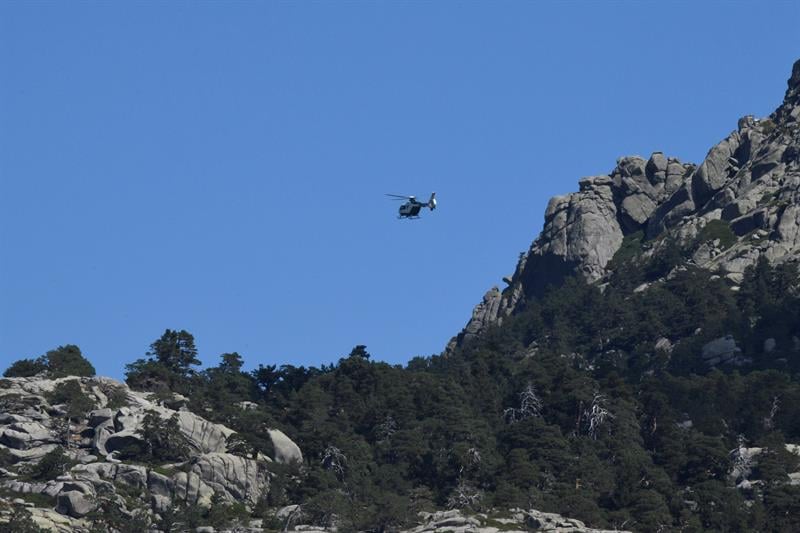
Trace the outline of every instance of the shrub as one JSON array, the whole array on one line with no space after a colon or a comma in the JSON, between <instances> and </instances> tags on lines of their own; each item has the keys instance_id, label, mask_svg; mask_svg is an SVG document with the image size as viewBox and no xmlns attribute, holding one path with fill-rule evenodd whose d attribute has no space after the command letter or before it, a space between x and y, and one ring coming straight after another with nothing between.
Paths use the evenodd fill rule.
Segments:
<instances>
[{"instance_id":1,"label":"shrub","mask_svg":"<svg viewBox=\"0 0 800 533\"><path fill-rule=\"evenodd\" d=\"M65 453L62 447L59 446L49 452L37 463L26 467L22 473L23 477L35 481L45 481L50 480L62 475L72 466L73 462Z\"/></svg>"},{"instance_id":2,"label":"shrub","mask_svg":"<svg viewBox=\"0 0 800 533\"><path fill-rule=\"evenodd\" d=\"M0 468L6 468L13 465L15 461L14 456L10 453L8 449L3 447L4 448L0 448Z\"/></svg>"},{"instance_id":3,"label":"shrub","mask_svg":"<svg viewBox=\"0 0 800 533\"><path fill-rule=\"evenodd\" d=\"M765 191L762 195L758 202L758 206L768 205L769 204L771 205L778 195L778 191Z\"/></svg>"},{"instance_id":4,"label":"shrub","mask_svg":"<svg viewBox=\"0 0 800 533\"><path fill-rule=\"evenodd\" d=\"M3 373L4 377L31 377L46 371L51 378L55 378L71 376L78 376L87 377L95 375L95 370L92 364L83 357L78 346L74 345L65 345L49 351L44 355L34 359L22 359L15 362Z\"/></svg>"},{"instance_id":5,"label":"shrub","mask_svg":"<svg viewBox=\"0 0 800 533\"><path fill-rule=\"evenodd\" d=\"M625 236L619 248L609 263L609 267L613 269L635 257L641 253L644 236L644 232L641 230Z\"/></svg>"},{"instance_id":6,"label":"shrub","mask_svg":"<svg viewBox=\"0 0 800 533\"><path fill-rule=\"evenodd\" d=\"M205 522L209 525L217 529L227 528L233 525L240 525L246 523L250 517L243 503L227 503L220 493L216 493L212 496L211 505L205 517Z\"/></svg>"},{"instance_id":7,"label":"shrub","mask_svg":"<svg viewBox=\"0 0 800 533\"><path fill-rule=\"evenodd\" d=\"M43 357L35 359L22 359L15 362L4 371L3 376L8 377L31 377L47 370L46 362Z\"/></svg>"},{"instance_id":8,"label":"shrub","mask_svg":"<svg viewBox=\"0 0 800 533\"><path fill-rule=\"evenodd\" d=\"M96 372L93 366L88 360L84 358L78 346L74 345L60 346L54 350L48 351L45 356L50 377L55 378L70 376L80 376L87 377L94 376Z\"/></svg>"},{"instance_id":9,"label":"shrub","mask_svg":"<svg viewBox=\"0 0 800 533\"><path fill-rule=\"evenodd\" d=\"M83 418L85 414L95 408L95 403L89 396L85 394L78 380L70 380L59 383L54 390L46 395L48 400L52 404L65 404L67 409L67 416L71 419L76 419Z\"/></svg>"},{"instance_id":10,"label":"shrub","mask_svg":"<svg viewBox=\"0 0 800 533\"><path fill-rule=\"evenodd\" d=\"M118 409L128 405L128 398L123 387L116 386L108 387L108 390L104 391L108 399L106 407L113 409Z\"/></svg>"},{"instance_id":11,"label":"shrub","mask_svg":"<svg viewBox=\"0 0 800 533\"><path fill-rule=\"evenodd\" d=\"M728 222L723 220L711 220L699 231L696 241L697 244L719 240L720 249L726 249L733 245L736 241L736 236L733 232Z\"/></svg>"},{"instance_id":12,"label":"shrub","mask_svg":"<svg viewBox=\"0 0 800 533\"><path fill-rule=\"evenodd\" d=\"M180 430L177 413L173 414L169 419L165 420L155 411L147 411L143 420L141 432L143 440L148 446L147 459L158 462L183 461L189 457L189 442Z\"/></svg>"},{"instance_id":13,"label":"shrub","mask_svg":"<svg viewBox=\"0 0 800 533\"><path fill-rule=\"evenodd\" d=\"M0 531L6 531L16 533L45 533L45 530L37 526L33 520L29 511L25 507L16 506L11 513L8 522L4 523L0 523Z\"/></svg>"}]
</instances>

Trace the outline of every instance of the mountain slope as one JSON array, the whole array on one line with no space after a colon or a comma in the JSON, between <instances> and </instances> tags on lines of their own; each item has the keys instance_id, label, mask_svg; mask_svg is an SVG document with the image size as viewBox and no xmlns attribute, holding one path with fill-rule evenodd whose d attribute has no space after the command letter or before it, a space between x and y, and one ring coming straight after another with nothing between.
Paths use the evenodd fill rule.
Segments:
<instances>
[{"instance_id":1,"label":"mountain slope","mask_svg":"<svg viewBox=\"0 0 800 533\"><path fill-rule=\"evenodd\" d=\"M526 299L541 295L549 285L559 286L565 278L577 274L592 282L604 279L614 268L613 259L626 240L649 243L648 257L660 253L666 244L676 241L684 248L696 246L698 237L704 239L691 253L692 263L724 276L735 284L740 282L745 268L764 256L772 263L796 262L800 255L800 66L800 60L794 64L782 105L765 120L747 116L738 120L738 129L709 150L707 157L698 167L655 152L646 160L637 156L621 158L610 175L582 178L579 191L550 199L542 232L519 262L507 288L501 292L495 287L486 294L463 331L451 343L448 350L474 337L523 307Z\"/></svg>"}]
</instances>

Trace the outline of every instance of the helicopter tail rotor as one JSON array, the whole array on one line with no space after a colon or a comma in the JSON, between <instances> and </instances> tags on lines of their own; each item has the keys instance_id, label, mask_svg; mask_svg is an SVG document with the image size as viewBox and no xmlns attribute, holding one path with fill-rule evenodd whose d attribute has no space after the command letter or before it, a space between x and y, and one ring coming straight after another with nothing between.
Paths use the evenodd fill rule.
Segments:
<instances>
[{"instance_id":1,"label":"helicopter tail rotor","mask_svg":"<svg viewBox=\"0 0 800 533\"><path fill-rule=\"evenodd\" d=\"M427 204L427 205L431 211L435 209L436 209L437 203L436 199L435 198L436 193L432 192L429 200Z\"/></svg>"}]
</instances>

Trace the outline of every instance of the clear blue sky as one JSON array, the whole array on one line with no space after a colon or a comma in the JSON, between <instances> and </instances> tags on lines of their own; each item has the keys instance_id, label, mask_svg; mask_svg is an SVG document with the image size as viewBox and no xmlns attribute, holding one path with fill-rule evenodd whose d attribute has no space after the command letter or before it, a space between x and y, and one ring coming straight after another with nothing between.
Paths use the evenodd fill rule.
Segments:
<instances>
[{"instance_id":1,"label":"clear blue sky","mask_svg":"<svg viewBox=\"0 0 800 533\"><path fill-rule=\"evenodd\" d=\"M800 3L726 2L434 2L159 2L6 2L0 3L0 371L17 358L37 356L60 344L77 344L102 374L121 377L124 365L139 357L166 328L192 331L205 364L216 364L220 353L238 350L248 363L316 365L335 361L357 344L366 344L374 357L395 363L438 352L459 331L486 290L513 271L517 257L539 233L548 197L576 190L579 177L610 172L618 156L661 151L696 163L747 114L766 115L780 103L793 61L800 58ZM384 193L425 195L436 190L440 209L413 222L396 220L396 206Z\"/></svg>"}]
</instances>

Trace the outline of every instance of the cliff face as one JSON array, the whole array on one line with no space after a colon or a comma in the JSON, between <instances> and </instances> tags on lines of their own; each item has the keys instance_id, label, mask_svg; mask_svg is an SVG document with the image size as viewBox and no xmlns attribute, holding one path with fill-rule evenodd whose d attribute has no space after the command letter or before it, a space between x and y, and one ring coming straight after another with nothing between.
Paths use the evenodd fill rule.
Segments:
<instances>
[{"instance_id":1,"label":"cliff face","mask_svg":"<svg viewBox=\"0 0 800 533\"><path fill-rule=\"evenodd\" d=\"M640 234L648 243L647 255L659 254L666 242L675 242L684 247L694 244L705 227L713 220L716 227L729 228L735 237L735 242L709 241L692 250L691 260L694 264L718 273L734 284L738 283L745 268L763 256L773 263L799 260L800 252L800 60L794 64L782 105L766 119L749 116L739 119L737 129L710 150L704 161L698 166L655 152L647 160L637 156L621 157L611 174L584 178L579 181L579 191L551 199L546 210L543 231L519 261L507 287L501 292L496 286L486 294L463 331L448 345L448 351L463 344L521 308L526 299L541 295L548 285L560 285L566 277L578 275L590 282L600 282L611 273L611 261L628 236L638 239Z\"/></svg>"}]
</instances>

